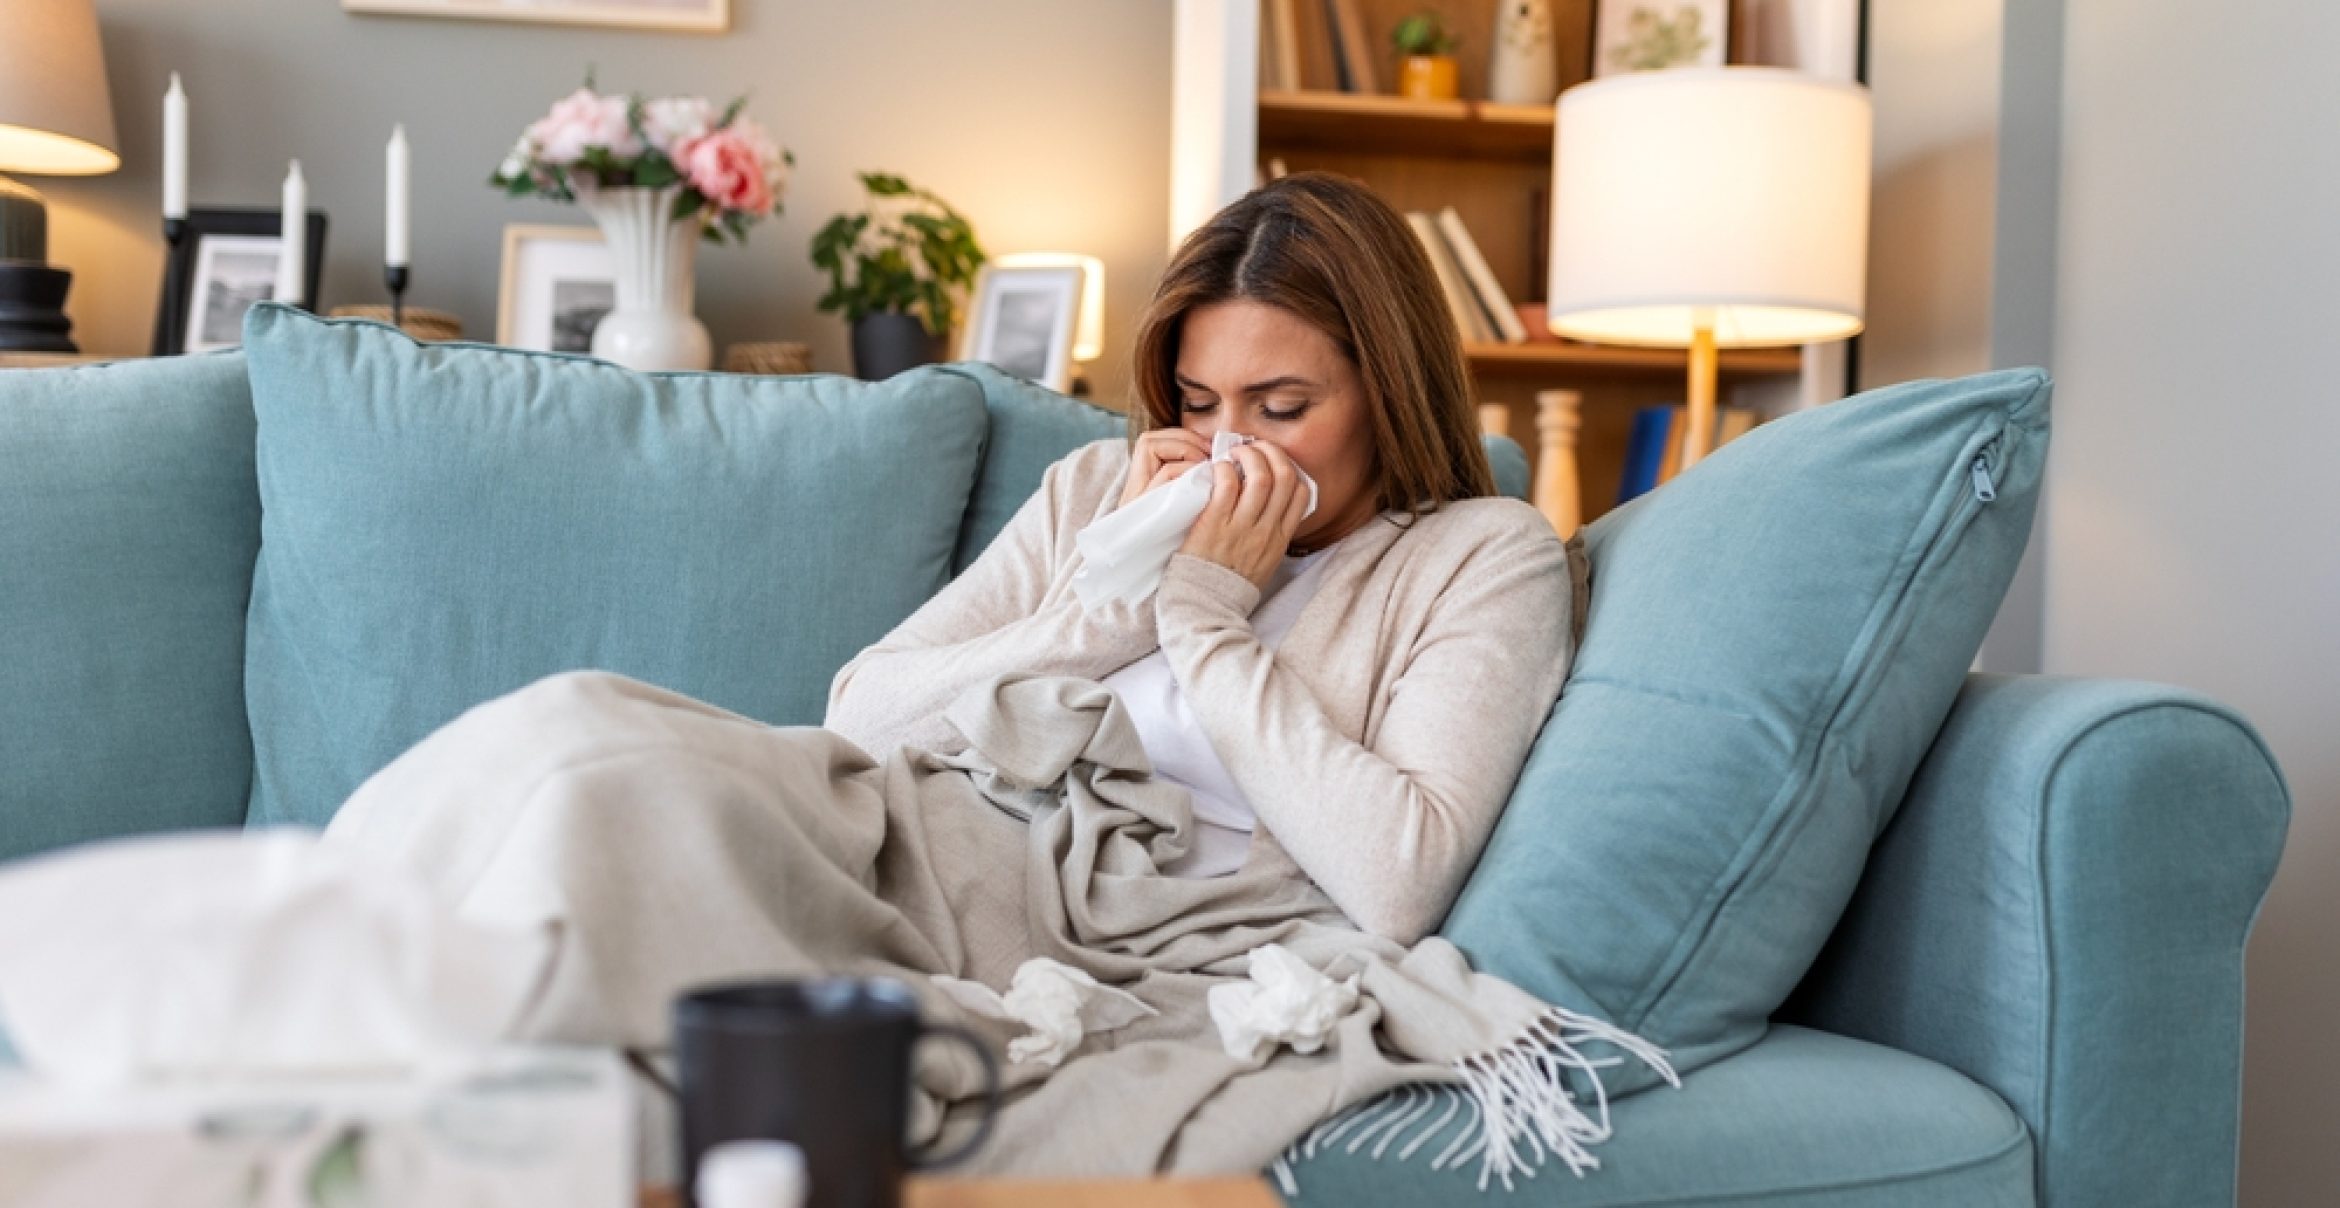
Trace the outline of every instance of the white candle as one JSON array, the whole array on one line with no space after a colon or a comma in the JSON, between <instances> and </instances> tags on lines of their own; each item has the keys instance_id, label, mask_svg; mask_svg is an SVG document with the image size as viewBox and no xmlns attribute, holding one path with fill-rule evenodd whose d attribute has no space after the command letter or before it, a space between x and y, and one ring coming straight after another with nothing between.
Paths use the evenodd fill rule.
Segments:
<instances>
[{"instance_id":1,"label":"white candle","mask_svg":"<svg viewBox=\"0 0 2340 1208\"><path fill-rule=\"evenodd\" d=\"M303 287L305 279L305 239L307 200L307 187L298 159L292 161L282 189L281 249L273 299L301 306L306 302Z\"/></svg>"},{"instance_id":2,"label":"white candle","mask_svg":"<svg viewBox=\"0 0 2340 1208\"><path fill-rule=\"evenodd\" d=\"M385 265L392 268L404 268L410 264L410 229L409 186L410 152L402 124L395 126L386 150Z\"/></svg>"},{"instance_id":3,"label":"white candle","mask_svg":"<svg viewBox=\"0 0 2340 1208\"><path fill-rule=\"evenodd\" d=\"M183 219L187 214L188 120L187 99L178 74L173 72L164 101L163 203L164 219Z\"/></svg>"}]
</instances>

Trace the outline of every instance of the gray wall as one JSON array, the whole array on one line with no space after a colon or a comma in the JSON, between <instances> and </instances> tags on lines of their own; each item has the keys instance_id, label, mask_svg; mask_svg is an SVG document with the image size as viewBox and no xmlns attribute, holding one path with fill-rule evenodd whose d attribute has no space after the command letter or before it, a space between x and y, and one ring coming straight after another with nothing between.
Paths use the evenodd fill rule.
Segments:
<instances>
[{"instance_id":1,"label":"gray wall","mask_svg":"<svg viewBox=\"0 0 2340 1208\"><path fill-rule=\"evenodd\" d=\"M2333 70L2340 6L2307 2L2209 7L2163 0L2067 0L2060 254L2055 345L2059 387L2051 459L2044 653L2049 672L2146 678L2186 685L2238 706L2271 741L2297 798L2288 849L2249 951L2242 1202L2256 1208L2333 1203L2340 1193L2340 784L2340 543L2340 407L2329 357L2340 259L2334 214L2340 193L2340 73Z\"/></svg>"},{"instance_id":2,"label":"gray wall","mask_svg":"<svg viewBox=\"0 0 2340 1208\"><path fill-rule=\"evenodd\" d=\"M733 32L719 36L345 14L333 0L97 0L125 168L108 178L35 180L53 203L52 258L77 273L70 310L85 349L143 353L149 340L163 257L159 226L159 102L171 70L182 72L192 103L192 204L274 206L288 159L302 158L314 201L331 216L322 304L381 301L382 146L394 122L405 122L414 148L414 303L455 311L475 338L494 337L501 229L509 222L584 222L572 207L504 200L483 183L520 130L596 65L606 91L753 93L749 111L798 156L785 215L756 229L745 248L705 248L701 257L699 311L718 344L751 339L807 339L822 370L850 368L842 322L812 310L821 288L806 255L811 235L830 214L859 204L855 170L884 167L938 191L969 216L988 250L1067 249L1101 256L1108 267L1108 345L1095 370L1102 397L1121 397L1131 326L1166 258L1170 7L1152 0L853 0L733 0Z\"/></svg>"},{"instance_id":3,"label":"gray wall","mask_svg":"<svg viewBox=\"0 0 2340 1208\"><path fill-rule=\"evenodd\" d=\"M1869 77L1877 124L1867 328L1861 339L1858 388L1868 389L1922 377L1960 376L1996 368L2052 364L2062 0L1932 0L1918 5L1870 0L1868 33ZM2040 525L1979 654L1977 666L1990 672L2027 673L2039 671L2044 555Z\"/></svg>"}]
</instances>

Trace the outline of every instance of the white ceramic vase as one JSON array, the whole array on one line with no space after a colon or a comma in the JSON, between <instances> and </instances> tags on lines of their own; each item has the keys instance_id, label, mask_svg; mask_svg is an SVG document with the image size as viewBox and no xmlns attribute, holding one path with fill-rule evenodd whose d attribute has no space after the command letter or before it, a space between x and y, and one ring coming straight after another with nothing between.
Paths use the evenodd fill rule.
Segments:
<instances>
[{"instance_id":1,"label":"white ceramic vase","mask_svg":"<svg viewBox=\"0 0 2340 1208\"><path fill-rule=\"evenodd\" d=\"M711 343L705 327L693 316L695 256L704 228L698 219L675 220L671 213L682 186L659 188L578 189L578 203L598 224L610 249L615 273L615 306L597 325L590 344L594 356L637 370L706 370L712 364Z\"/></svg>"},{"instance_id":2,"label":"white ceramic vase","mask_svg":"<svg viewBox=\"0 0 2340 1208\"><path fill-rule=\"evenodd\" d=\"M1502 104L1545 105L1553 103L1558 89L1550 0L1498 0L1489 77L1489 99Z\"/></svg>"}]
</instances>

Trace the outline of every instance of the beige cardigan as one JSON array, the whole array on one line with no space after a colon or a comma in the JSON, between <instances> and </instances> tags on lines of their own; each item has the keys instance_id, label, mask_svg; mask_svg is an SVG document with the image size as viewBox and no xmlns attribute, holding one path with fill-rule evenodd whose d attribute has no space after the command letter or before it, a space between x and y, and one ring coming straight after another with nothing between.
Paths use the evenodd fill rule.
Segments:
<instances>
[{"instance_id":1,"label":"beige cardigan","mask_svg":"<svg viewBox=\"0 0 2340 1208\"><path fill-rule=\"evenodd\" d=\"M1246 862L1279 861L1312 878L1360 928L1409 944L1437 927L1478 857L1563 682L1581 629L1588 575L1580 540L1561 541L1536 510L1508 497L1451 502L1411 523L1386 512L1334 545L1317 590L1275 651L1259 644L1248 623L1260 591L1240 574L1197 557L1174 555L1155 597L1089 613L1071 590L1077 531L1118 504L1130 456L1126 441L1109 437L1076 450L1047 469L1042 485L974 565L834 677L824 725L879 757L900 746L946 751L962 745L942 715L963 689L1012 670L1100 679L1161 647L1214 749L1260 818Z\"/></svg>"}]
</instances>

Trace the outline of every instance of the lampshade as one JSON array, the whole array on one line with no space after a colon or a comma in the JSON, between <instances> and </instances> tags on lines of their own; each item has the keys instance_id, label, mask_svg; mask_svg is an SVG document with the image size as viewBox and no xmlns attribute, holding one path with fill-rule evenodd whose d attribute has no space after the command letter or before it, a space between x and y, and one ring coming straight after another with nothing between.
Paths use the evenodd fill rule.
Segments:
<instances>
[{"instance_id":1,"label":"lampshade","mask_svg":"<svg viewBox=\"0 0 2340 1208\"><path fill-rule=\"evenodd\" d=\"M5 0L0 3L0 170L49 175L92 175L114 171L120 164L96 17L90 0Z\"/></svg>"},{"instance_id":2,"label":"lampshade","mask_svg":"<svg viewBox=\"0 0 2340 1208\"><path fill-rule=\"evenodd\" d=\"M1104 321L1104 265L1097 257L1071 253L1049 252L1020 252L1000 255L995 261L1000 267L1077 267L1083 271L1082 295L1072 357L1076 361L1086 362L1095 360L1102 354Z\"/></svg>"},{"instance_id":3,"label":"lampshade","mask_svg":"<svg viewBox=\"0 0 2340 1208\"><path fill-rule=\"evenodd\" d=\"M1713 329L1717 347L1778 346L1843 338L1858 333L1863 324L1872 123L1868 94L1858 86L1772 68L1684 68L1613 76L1569 89L1556 103L1547 325L1563 337L1610 344L1685 348L1702 321Z\"/></svg>"}]
</instances>

